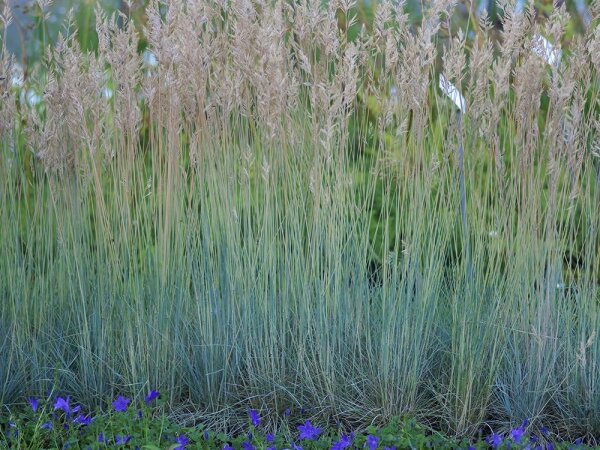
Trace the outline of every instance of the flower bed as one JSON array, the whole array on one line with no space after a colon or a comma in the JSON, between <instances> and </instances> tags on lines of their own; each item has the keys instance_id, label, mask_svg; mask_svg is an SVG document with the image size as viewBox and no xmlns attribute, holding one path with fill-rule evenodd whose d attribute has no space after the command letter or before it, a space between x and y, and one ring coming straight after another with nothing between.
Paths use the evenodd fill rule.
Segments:
<instances>
[{"instance_id":1,"label":"flower bed","mask_svg":"<svg viewBox=\"0 0 600 450\"><path fill-rule=\"evenodd\" d=\"M350 449L387 450L436 448L445 449L545 449L590 449L578 439L574 444L562 443L553 443L549 431L543 426L538 428L540 434L533 433L528 420L506 433L492 433L476 442L448 438L436 433L431 433L411 419L395 420L383 427L370 426L360 432L348 431L339 424L335 427L319 426L306 418L292 416L289 408L275 421L276 425L264 423L261 413L255 409L248 409L248 424L244 432L233 435L208 429L202 424L191 427L179 426L165 415L158 391L151 390L142 402L133 402L128 398L119 395L112 403L110 410L103 414L94 415L73 402L69 396L64 397L58 396L53 400L41 401L35 398L28 398L28 405L0 418L0 445L12 448L28 448L32 449L51 448L74 449L78 448L93 449L118 447L153 450L162 448L177 449L270 450L282 449L293 450L325 449L338 450Z\"/></svg>"}]
</instances>

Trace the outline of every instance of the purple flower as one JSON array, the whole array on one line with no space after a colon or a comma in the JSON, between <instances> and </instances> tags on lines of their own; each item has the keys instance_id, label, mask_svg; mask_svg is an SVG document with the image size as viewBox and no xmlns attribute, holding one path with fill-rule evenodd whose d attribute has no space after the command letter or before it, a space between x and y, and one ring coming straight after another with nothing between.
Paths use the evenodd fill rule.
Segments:
<instances>
[{"instance_id":1,"label":"purple flower","mask_svg":"<svg viewBox=\"0 0 600 450\"><path fill-rule=\"evenodd\" d=\"M103 443L106 442L106 441L102 432L100 433L99 434L97 440L99 443Z\"/></svg>"},{"instance_id":2,"label":"purple flower","mask_svg":"<svg viewBox=\"0 0 600 450\"><path fill-rule=\"evenodd\" d=\"M54 428L52 422L45 422L47 423L43 423L41 426L42 429L51 430Z\"/></svg>"},{"instance_id":3,"label":"purple flower","mask_svg":"<svg viewBox=\"0 0 600 450\"><path fill-rule=\"evenodd\" d=\"M242 446L243 450L255 450L255 448L250 442L244 441L242 444Z\"/></svg>"},{"instance_id":4,"label":"purple flower","mask_svg":"<svg viewBox=\"0 0 600 450\"><path fill-rule=\"evenodd\" d=\"M31 408L34 413L37 412L39 404L38 400L34 398L30 398L29 397L28 402Z\"/></svg>"},{"instance_id":5,"label":"purple flower","mask_svg":"<svg viewBox=\"0 0 600 450\"><path fill-rule=\"evenodd\" d=\"M176 447L176 450L184 450L186 445L189 444L189 438L184 435L180 435L175 441L180 446Z\"/></svg>"},{"instance_id":6,"label":"purple flower","mask_svg":"<svg viewBox=\"0 0 600 450\"><path fill-rule=\"evenodd\" d=\"M68 414L70 413L70 409L69 404L70 398L68 395L66 399L59 397L57 398L54 404L54 410L61 410Z\"/></svg>"},{"instance_id":7,"label":"purple flower","mask_svg":"<svg viewBox=\"0 0 600 450\"><path fill-rule=\"evenodd\" d=\"M374 450L378 447L380 439L381 438L372 435L368 435L366 441L366 445L370 450Z\"/></svg>"},{"instance_id":8,"label":"purple flower","mask_svg":"<svg viewBox=\"0 0 600 450\"><path fill-rule=\"evenodd\" d=\"M142 410L138 410L138 418L141 419L143 418L143 414Z\"/></svg>"},{"instance_id":9,"label":"purple flower","mask_svg":"<svg viewBox=\"0 0 600 450\"><path fill-rule=\"evenodd\" d=\"M520 428L512 429L510 433L511 437L511 438L516 444L520 444L524 433L524 430L519 427Z\"/></svg>"},{"instance_id":10,"label":"purple flower","mask_svg":"<svg viewBox=\"0 0 600 450\"><path fill-rule=\"evenodd\" d=\"M487 440L493 449L497 449L502 445L503 441L503 440L502 436L497 434L493 433Z\"/></svg>"},{"instance_id":11,"label":"purple flower","mask_svg":"<svg viewBox=\"0 0 600 450\"><path fill-rule=\"evenodd\" d=\"M85 426L89 425L90 424L92 420L91 415L85 416L84 417L81 413L78 417L73 420L74 425L75 424L79 424Z\"/></svg>"},{"instance_id":12,"label":"purple flower","mask_svg":"<svg viewBox=\"0 0 600 450\"><path fill-rule=\"evenodd\" d=\"M159 392L154 390L151 390L145 398L145 403L148 405L160 396Z\"/></svg>"},{"instance_id":13,"label":"purple flower","mask_svg":"<svg viewBox=\"0 0 600 450\"><path fill-rule=\"evenodd\" d=\"M284 417L289 417L291 413L291 412L290 408L287 408L284 412Z\"/></svg>"},{"instance_id":14,"label":"purple flower","mask_svg":"<svg viewBox=\"0 0 600 450\"><path fill-rule=\"evenodd\" d=\"M234 450L234 449L231 445L227 444L225 444L222 450Z\"/></svg>"},{"instance_id":15,"label":"purple flower","mask_svg":"<svg viewBox=\"0 0 600 450\"><path fill-rule=\"evenodd\" d=\"M543 436L547 436L549 434L549 430L544 426L541 426L540 431Z\"/></svg>"},{"instance_id":16,"label":"purple flower","mask_svg":"<svg viewBox=\"0 0 600 450\"><path fill-rule=\"evenodd\" d=\"M304 425L298 426L298 430L300 431L299 439L304 440L316 440L322 432L322 428L313 427L308 419Z\"/></svg>"},{"instance_id":17,"label":"purple flower","mask_svg":"<svg viewBox=\"0 0 600 450\"><path fill-rule=\"evenodd\" d=\"M384 447L384 450L396 450L396 446L389 447L385 446L387 447Z\"/></svg>"},{"instance_id":18,"label":"purple flower","mask_svg":"<svg viewBox=\"0 0 600 450\"><path fill-rule=\"evenodd\" d=\"M208 430L205 430L203 434L204 441L205 440L209 440L209 434Z\"/></svg>"},{"instance_id":19,"label":"purple flower","mask_svg":"<svg viewBox=\"0 0 600 450\"><path fill-rule=\"evenodd\" d=\"M293 443L292 446L292 450L303 450L302 447L303 446L298 445L295 443Z\"/></svg>"},{"instance_id":20,"label":"purple flower","mask_svg":"<svg viewBox=\"0 0 600 450\"><path fill-rule=\"evenodd\" d=\"M124 445L128 443L131 439L131 436L116 436L115 440L115 444L118 445Z\"/></svg>"},{"instance_id":21,"label":"purple flower","mask_svg":"<svg viewBox=\"0 0 600 450\"><path fill-rule=\"evenodd\" d=\"M13 432L13 437L16 438L18 437L19 433L18 429L17 428L16 430L17 426L14 422L10 421L8 424L10 428L15 428L15 430ZM10 439L11 434L10 429L7 434L7 437Z\"/></svg>"},{"instance_id":22,"label":"purple flower","mask_svg":"<svg viewBox=\"0 0 600 450\"><path fill-rule=\"evenodd\" d=\"M269 443L273 443L275 438L273 434L267 434L266 437L266 441Z\"/></svg>"},{"instance_id":23,"label":"purple flower","mask_svg":"<svg viewBox=\"0 0 600 450\"><path fill-rule=\"evenodd\" d=\"M251 409L247 411L250 418L251 422L254 427L258 427L260 425L261 421L261 420L258 413L255 409Z\"/></svg>"},{"instance_id":24,"label":"purple flower","mask_svg":"<svg viewBox=\"0 0 600 450\"><path fill-rule=\"evenodd\" d=\"M130 400L121 396L118 396L117 400L112 403L112 405L114 408L116 412L126 412L127 410L128 405L130 402Z\"/></svg>"},{"instance_id":25,"label":"purple flower","mask_svg":"<svg viewBox=\"0 0 600 450\"><path fill-rule=\"evenodd\" d=\"M519 428L513 429L510 431L511 438L516 444L520 444L525 433L525 430L528 424L528 420L525 420Z\"/></svg>"},{"instance_id":26,"label":"purple flower","mask_svg":"<svg viewBox=\"0 0 600 450\"><path fill-rule=\"evenodd\" d=\"M332 445L331 450L342 450L347 448L351 446L352 444L350 437L346 435L343 435L340 439L340 440L336 442Z\"/></svg>"}]
</instances>

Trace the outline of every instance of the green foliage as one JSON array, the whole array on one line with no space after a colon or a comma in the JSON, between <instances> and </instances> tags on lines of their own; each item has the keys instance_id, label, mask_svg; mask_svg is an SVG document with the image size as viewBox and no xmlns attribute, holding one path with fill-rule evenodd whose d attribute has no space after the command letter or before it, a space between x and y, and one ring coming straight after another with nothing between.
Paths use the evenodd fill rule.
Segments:
<instances>
[{"instance_id":1,"label":"green foliage","mask_svg":"<svg viewBox=\"0 0 600 450\"><path fill-rule=\"evenodd\" d=\"M396 417L382 427L370 426L360 433L346 433L339 429L329 429L314 441L298 439L298 433L295 428L268 433L264 429L251 426L243 433L236 435L208 430L201 424L193 426L180 426L167 417L163 405L158 406L133 408L126 412L116 412L94 415L89 424L77 424L73 422L74 416L51 411L50 405L44 405L35 413L21 408L0 420L0 446L16 447L22 449L80 449L135 448L151 450L160 449L216 449L231 448L237 450L243 449L250 443L254 449L261 450L269 448L295 448L299 446L306 450L330 449L343 438L347 440L351 449L369 448L369 438L376 438L376 448L423 450L431 448L440 449L479 449L490 448L486 440L475 442L454 439L428 431L411 418L400 419ZM506 438L499 449L523 449L532 442L526 437L520 445ZM554 449L568 448L566 443L554 443ZM587 446L579 445L578 449L584 450ZM286 418L288 425L294 419Z\"/></svg>"},{"instance_id":2,"label":"green foliage","mask_svg":"<svg viewBox=\"0 0 600 450\"><path fill-rule=\"evenodd\" d=\"M370 426L358 433L348 433L338 429L329 429L315 441L299 440L297 431L285 430L268 433L263 429L250 426L246 432L236 435L208 430L201 424L193 426L180 426L166 416L162 404L151 408L145 405L125 412L94 415L90 423L86 425L73 424L73 416L49 411L49 405L43 405L37 413L21 409L0 420L0 446L10 446L22 449L84 449L131 448L151 450L162 449L246 449L248 444L258 450L273 448L301 448L307 450L330 449L342 439L347 439L349 449L369 448L370 439L375 438L376 448L404 450L447 449L489 449L489 440L470 441L466 439L458 440L428 431L411 418L402 419L395 417L383 427ZM509 438L503 438L497 449L518 449L529 448L534 443L544 443L537 438L530 439L526 434L519 445ZM555 442L552 447L559 450L573 447L567 443ZM589 447L578 443L577 449L584 450ZM287 417L286 423L293 421Z\"/></svg>"}]
</instances>

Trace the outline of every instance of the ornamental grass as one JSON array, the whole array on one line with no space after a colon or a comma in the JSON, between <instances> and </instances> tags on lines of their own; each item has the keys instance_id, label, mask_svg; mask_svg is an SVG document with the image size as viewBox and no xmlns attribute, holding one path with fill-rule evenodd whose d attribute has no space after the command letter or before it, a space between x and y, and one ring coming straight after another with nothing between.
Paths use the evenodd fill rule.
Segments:
<instances>
[{"instance_id":1,"label":"ornamental grass","mask_svg":"<svg viewBox=\"0 0 600 450\"><path fill-rule=\"evenodd\" d=\"M583 436L590 442L600 438L600 47L600 2L590 4L591 26L574 31L564 3L544 18L531 6L516 12L512 1L501 1L497 22L471 11L461 29L455 19L465 8L449 0L426 1L422 19L415 26L401 2L372 2L369 20L360 20L354 1L151 0L145 8L142 23L96 10L97 50L81 50L73 20L67 23L58 42L48 45L39 66L27 67L23 77L1 31L0 63L0 404L10 404L51 391L67 393L90 408L102 406L102 398L143 397L151 387L165 393L173 415L182 420L234 421L249 406L281 415L287 407L310 407L312 418L355 424L382 423L405 414L453 436L473 436L483 429L507 434L527 418L532 432L542 424L563 440ZM5 29L13 17L7 6L0 21Z\"/></svg>"}]
</instances>

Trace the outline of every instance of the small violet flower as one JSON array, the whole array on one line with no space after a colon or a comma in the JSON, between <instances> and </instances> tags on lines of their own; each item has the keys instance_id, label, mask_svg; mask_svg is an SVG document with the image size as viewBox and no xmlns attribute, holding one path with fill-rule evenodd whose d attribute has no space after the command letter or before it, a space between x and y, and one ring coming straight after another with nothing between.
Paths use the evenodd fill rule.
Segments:
<instances>
[{"instance_id":1,"label":"small violet flower","mask_svg":"<svg viewBox=\"0 0 600 450\"><path fill-rule=\"evenodd\" d=\"M352 444L351 439L348 435L343 435L340 439L340 440L336 442L332 445L331 450L343 450L351 446Z\"/></svg>"},{"instance_id":2,"label":"small violet flower","mask_svg":"<svg viewBox=\"0 0 600 450\"><path fill-rule=\"evenodd\" d=\"M41 426L42 429L51 430L53 430L54 427L52 422L45 422L47 423L43 423Z\"/></svg>"},{"instance_id":3,"label":"small violet flower","mask_svg":"<svg viewBox=\"0 0 600 450\"><path fill-rule=\"evenodd\" d=\"M128 443L131 439L131 436L116 436L115 440L115 444L118 445L124 445Z\"/></svg>"},{"instance_id":4,"label":"small violet flower","mask_svg":"<svg viewBox=\"0 0 600 450\"><path fill-rule=\"evenodd\" d=\"M255 450L255 448L250 442L244 441L242 444L242 446L243 450Z\"/></svg>"},{"instance_id":5,"label":"small violet flower","mask_svg":"<svg viewBox=\"0 0 600 450\"><path fill-rule=\"evenodd\" d=\"M153 402L153 401L159 397L159 392L154 390L151 390L145 398L145 403L148 405Z\"/></svg>"},{"instance_id":6,"label":"small violet flower","mask_svg":"<svg viewBox=\"0 0 600 450\"><path fill-rule=\"evenodd\" d=\"M90 424L92 420L91 415L85 416L84 416L81 414L73 420L74 425L75 424L79 424L85 426L89 425Z\"/></svg>"},{"instance_id":7,"label":"small violet flower","mask_svg":"<svg viewBox=\"0 0 600 450\"><path fill-rule=\"evenodd\" d=\"M520 444L524 433L524 429L523 431L520 427L512 430L511 431L511 438L516 444Z\"/></svg>"},{"instance_id":8,"label":"small violet flower","mask_svg":"<svg viewBox=\"0 0 600 450\"><path fill-rule=\"evenodd\" d=\"M117 400L115 400L112 404L116 412L126 412L127 410L128 405L130 402L130 400L121 396L118 396Z\"/></svg>"},{"instance_id":9,"label":"small violet flower","mask_svg":"<svg viewBox=\"0 0 600 450\"><path fill-rule=\"evenodd\" d=\"M368 435L366 440L366 444L365 444L370 450L374 450L378 447L380 439L381 438L372 435Z\"/></svg>"},{"instance_id":10,"label":"small violet flower","mask_svg":"<svg viewBox=\"0 0 600 450\"><path fill-rule=\"evenodd\" d=\"M70 398L68 395L66 399L59 397L57 398L54 404L54 410L61 410L68 414L70 413L70 409L69 404Z\"/></svg>"},{"instance_id":11,"label":"small violet flower","mask_svg":"<svg viewBox=\"0 0 600 450\"><path fill-rule=\"evenodd\" d=\"M528 420L525 420L519 428L513 429L510 431L511 438L516 444L520 444L525 433L525 430L528 424Z\"/></svg>"},{"instance_id":12,"label":"small violet flower","mask_svg":"<svg viewBox=\"0 0 600 450\"><path fill-rule=\"evenodd\" d=\"M275 439L274 435L272 434L267 434L266 437L266 441L269 443L273 443Z\"/></svg>"},{"instance_id":13,"label":"small violet flower","mask_svg":"<svg viewBox=\"0 0 600 450\"><path fill-rule=\"evenodd\" d=\"M184 435L180 435L175 441L178 445L179 444L175 449L176 450L184 450L186 445L189 444L189 438Z\"/></svg>"},{"instance_id":14,"label":"small violet flower","mask_svg":"<svg viewBox=\"0 0 600 450\"><path fill-rule=\"evenodd\" d=\"M489 445L493 448L491 449L497 449L502 445L503 441L503 440L502 436L495 433L493 433L487 440Z\"/></svg>"},{"instance_id":15,"label":"small violet flower","mask_svg":"<svg viewBox=\"0 0 600 450\"><path fill-rule=\"evenodd\" d=\"M29 397L28 402L31 408L34 413L37 412L39 404L38 400L34 398L30 398Z\"/></svg>"},{"instance_id":16,"label":"small violet flower","mask_svg":"<svg viewBox=\"0 0 600 450\"><path fill-rule=\"evenodd\" d=\"M309 420L307 420L304 425L298 426L298 430L300 431L299 439L304 440L316 440L322 432L322 428L313 427Z\"/></svg>"},{"instance_id":17,"label":"small violet flower","mask_svg":"<svg viewBox=\"0 0 600 450\"><path fill-rule=\"evenodd\" d=\"M261 421L261 420L258 413L255 409L251 409L247 411L250 418L251 422L254 427L258 427L260 425Z\"/></svg>"},{"instance_id":18,"label":"small violet flower","mask_svg":"<svg viewBox=\"0 0 600 450\"><path fill-rule=\"evenodd\" d=\"M15 430L13 432L13 437L16 438L18 437L19 433L18 429L17 428L16 430L17 426L13 421L9 422L9 427L11 428L15 428ZM10 439L11 434L9 429L7 436Z\"/></svg>"}]
</instances>

